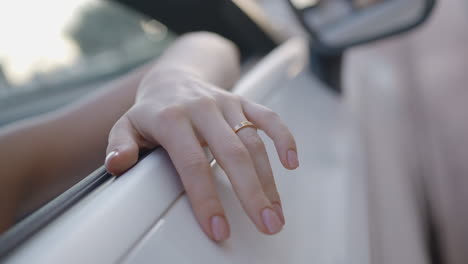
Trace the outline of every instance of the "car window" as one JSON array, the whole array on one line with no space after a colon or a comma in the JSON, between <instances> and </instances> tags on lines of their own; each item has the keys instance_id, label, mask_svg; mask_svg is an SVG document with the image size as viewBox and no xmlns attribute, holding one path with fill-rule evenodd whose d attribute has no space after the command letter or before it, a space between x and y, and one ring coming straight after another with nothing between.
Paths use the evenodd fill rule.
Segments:
<instances>
[{"instance_id":1,"label":"car window","mask_svg":"<svg viewBox=\"0 0 468 264\"><path fill-rule=\"evenodd\" d=\"M127 7L111 1L89 0L45 0L37 1L15 0L15 1L0 1L0 31L2 35L0 42L0 129L19 120L56 109L100 88L107 82L118 77L158 56L176 37L166 26ZM26 211L17 216L17 221L23 219L46 203L50 198L40 198L34 200ZM58 193L63 192L71 186L60 183L50 188L61 188ZM54 195L58 192L54 189Z\"/></svg>"},{"instance_id":2,"label":"car window","mask_svg":"<svg viewBox=\"0 0 468 264\"><path fill-rule=\"evenodd\" d=\"M0 6L0 30L2 37L0 44L0 126L36 114L52 110L77 98L99 87L100 83L113 78L132 68L143 63L156 56L174 39L174 35L162 24L114 2L94 0L46 0L36 1L16 0L14 1L1 1Z\"/></svg>"}]
</instances>

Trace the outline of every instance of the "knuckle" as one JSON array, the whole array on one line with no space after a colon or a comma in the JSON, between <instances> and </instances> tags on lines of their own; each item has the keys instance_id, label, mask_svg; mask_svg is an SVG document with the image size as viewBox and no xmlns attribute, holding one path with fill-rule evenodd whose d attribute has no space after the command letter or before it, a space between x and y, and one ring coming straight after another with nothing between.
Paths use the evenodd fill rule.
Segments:
<instances>
[{"instance_id":1,"label":"knuckle","mask_svg":"<svg viewBox=\"0 0 468 264\"><path fill-rule=\"evenodd\" d=\"M192 107L196 107L196 108L200 107L205 108L211 108L216 107L216 99L212 96L208 95L204 95L202 96L198 96L192 99L190 104L191 104Z\"/></svg>"},{"instance_id":2,"label":"knuckle","mask_svg":"<svg viewBox=\"0 0 468 264\"><path fill-rule=\"evenodd\" d=\"M122 116L113 126L110 131L108 137L108 144L116 143L117 142L122 140L126 140L130 134L131 135L133 133L132 128L128 125L129 122L125 116Z\"/></svg>"},{"instance_id":3,"label":"knuckle","mask_svg":"<svg viewBox=\"0 0 468 264\"><path fill-rule=\"evenodd\" d=\"M119 124L118 125L119 121L118 120L116 124L114 124L114 125L111 129L108 136L108 143L111 143L116 140L116 139L118 135L120 129L121 131L121 128Z\"/></svg>"},{"instance_id":4,"label":"knuckle","mask_svg":"<svg viewBox=\"0 0 468 264\"><path fill-rule=\"evenodd\" d=\"M217 92L214 96L222 105L229 104L232 102L233 102L233 98L232 94L231 94L227 92L221 91L222 92Z\"/></svg>"},{"instance_id":5,"label":"knuckle","mask_svg":"<svg viewBox=\"0 0 468 264\"><path fill-rule=\"evenodd\" d=\"M202 103L204 105L213 106L217 106L217 102L215 98L212 96L202 96L204 97L200 98L200 103Z\"/></svg>"},{"instance_id":6,"label":"knuckle","mask_svg":"<svg viewBox=\"0 0 468 264\"><path fill-rule=\"evenodd\" d=\"M266 108L268 109L265 109L263 116L265 120L267 120L276 121L280 119L279 115L274 111L270 109Z\"/></svg>"},{"instance_id":7,"label":"knuckle","mask_svg":"<svg viewBox=\"0 0 468 264\"><path fill-rule=\"evenodd\" d=\"M242 96L236 94L232 94L232 92L229 96L230 100L234 101L236 103L240 104L242 101Z\"/></svg>"},{"instance_id":8,"label":"knuckle","mask_svg":"<svg viewBox=\"0 0 468 264\"><path fill-rule=\"evenodd\" d=\"M111 129L111 133L115 131L116 130L123 128L125 125L126 118L125 120L125 114L116 121Z\"/></svg>"},{"instance_id":9,"label":"knuckle","mask_svg":"<svg viewBox=\"0 0 468 264\"><path fill-rule=\"evenodd\" d=\"M171 105L173 106L168 106L161 109L155 114L156 116L156 122L160 124L167 125L181 120L184 118L185 114L184 108L178 105Z\"/></svg>"},{"instance_id":10,"label":"knuckle","mask_svg":"<svg viewBox=\"0 0 468 264\"><path fill-rule=\"evenodd\" d=\"M190 200L192 200L192 205L194 210L199 212L202 211L209 212L218 211L221 206L220 203L215 194L214 194L206 196L200 198L194 197Z\"/></svg>"},{"instance_id":11,"label":"knuckle","mask_svg":"<svg viewBox=\"0 0 468 264\"><path fill-rule=\"evenodd\" d=\"M265 146L263 142L256 132L252 132L254 133L243 136L243 141L246 146L250 149L256 152L261 152L265 150Z\"/></svg>"},{"instance_id":12,"label":"knuckle","mask_svg":"<svg viewBox=\"0 0 468 264\"><path fill-rule=\"evenodd\" d=\"M275 183L274 179L272 179L267 181L266 181L262 184L265 191L265 193L269 194L270 196L279 197L278 190L277 192L277 187Z\"/></svg>"},{"instance_id":13,"label":"knuckle","mask_svg":"<svg viewBox=\"0 0 468 264\"><path fill-rule=\"evenodd\" d=\"M245 202L254 204L259 205L264 204L267 199L262 189L260 188L255 188L253 187L248 190L246 190L245 197L242 199L245 199L241 202Z\"/></svg>"},{"instance_id":14,"label":"knuckle","mask_svg":"<svg viewBox=\"0 0 468 264\"><path fill-rule=\"evenodd\" d=\"M248 154L249 156L247 149L241 144L230 144L224 151L224 152L228 157L237 161L245 161L247 158L248 160Z\"/></svg>"},{"instance_id":15,"label":"knuckle","mask_svg":"<svg viewBox=\"0 0 468 264\"><path fill-rule=\"evenodd\" d=\"M213 93L213 96L216 100L218 102L222 105L220 106L231 105L236 105L234 104L240 105L241 103L242 98L241 96L227 91L221 90L219 90L218 87L215 93Z\"/></svg>"},{"instance_id":16,"label":"knuckle","mask_svg":"<svg viewBox=\"0 0 468 264\"><path fill-rule=\"evenodd\" d=\"M280 130L278 134L279 134L279 138L282 139L289 144L293 144L294 142L294 138L289 129L285 126L279 128Z\"/></svg>"},{"instance_id":17,"label":"knuckle","mask_svg":"<svg viewBox=\"0 0 468 264\"><path fill-rule=\"evenodd\" d=\"M149 119L153 125L149 125L152 127L151 130L154 134L153 136L157 138L167 140L171 139L173 132L177 125L181 123L185 118L185 112L183 108L177 105L168 106L153 113Z\"/></svg>"},{"instance_id":18,"label":"knuckle","mask_svg":"<svg viewBox=\"0 0 468 264\"><path fill-rule=\"evenodd\" d=\"M182 170L187 172L204 170L208 165L208 162L206 158L203 154L196 153L192 153L190 154L186 154L186 155L183 160Z\"/></svg>"}]
</instances>

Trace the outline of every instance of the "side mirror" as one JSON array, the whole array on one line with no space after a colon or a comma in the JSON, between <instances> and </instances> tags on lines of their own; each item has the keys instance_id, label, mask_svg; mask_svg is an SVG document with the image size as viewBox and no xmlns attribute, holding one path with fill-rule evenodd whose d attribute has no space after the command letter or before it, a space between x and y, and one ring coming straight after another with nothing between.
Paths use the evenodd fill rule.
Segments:
<instances>
[{"instance_id":1,"label":"side mirror","mask_svg":"<svg viewBox=\"0 0 468 264\"><path fill-rule=\"evenodd\" d=\"M417 26L426 20L434 7L436 0L288 0L300 21L312 38L314 47L319 53L326 54L340 53L347 48L364 43L374 41L407 31Z\"/></svg>"}]
</instances>

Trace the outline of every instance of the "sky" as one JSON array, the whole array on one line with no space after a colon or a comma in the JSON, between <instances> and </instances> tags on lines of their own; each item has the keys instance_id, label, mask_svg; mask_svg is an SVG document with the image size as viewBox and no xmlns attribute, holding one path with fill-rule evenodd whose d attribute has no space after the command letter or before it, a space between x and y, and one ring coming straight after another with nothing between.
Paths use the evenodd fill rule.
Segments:
<instances>
[{"instance_id":1,"label":"sky","mask_svg":"<svg viewBox=\"0 0 468 264\"><path fill-rule=\"evenodd\" d=\"M73 14L83 6L97 0L43 0L39 1L33 0L0 0L0 61L9 81L13 84L20 84L26 82L36 71L49 71L61 65L71 64L79 55L79 50L72 40L67 37L64 31L68 25L72 24L74 18Z\"/></svg>"}]
</instances>

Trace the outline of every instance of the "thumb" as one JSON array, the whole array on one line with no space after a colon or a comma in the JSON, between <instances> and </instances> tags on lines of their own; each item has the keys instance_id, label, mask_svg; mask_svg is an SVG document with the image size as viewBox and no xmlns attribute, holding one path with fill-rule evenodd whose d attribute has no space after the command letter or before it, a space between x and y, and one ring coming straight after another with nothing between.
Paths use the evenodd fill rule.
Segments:
<instances>
[{"instance_id":1,"label":"thumb","mask_svg":"<svg viewBox=\"0 0 468 264\"><path fill-rule=\"evenodd\" d=\"M113 175L117 176L122 174L136 163L138 159L139 148L135 130L126 116L124 116L118 120L113 127L109 135L108 144L105 162L105 166L108 172L109 172Z\"/></svg>"}]
</instances>

